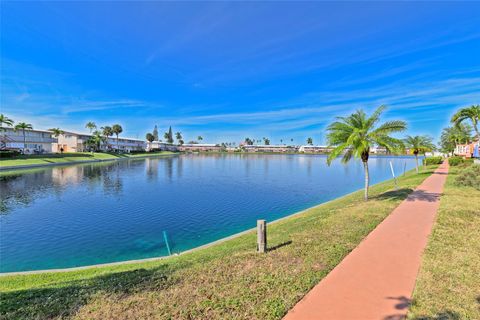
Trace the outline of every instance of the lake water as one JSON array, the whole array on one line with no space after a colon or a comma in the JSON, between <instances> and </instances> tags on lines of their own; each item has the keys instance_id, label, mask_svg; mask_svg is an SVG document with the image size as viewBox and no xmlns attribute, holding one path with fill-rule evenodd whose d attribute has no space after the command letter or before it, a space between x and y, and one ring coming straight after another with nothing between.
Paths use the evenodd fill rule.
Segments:
<instances>
[{"instance_id":1,"label":"lake water","mask_svg":"<svg viewBox=\"0 0 480 320\"><path fill-rule=\"evenodd\" d=\"M254 227L257 219L274 220L362 188L364 180L362 163L355 160L344 166L338 161L327 167L325 155L203 155L197 154L45 168L1 178L0 235L0 272L21 271L71 267L168 255L163 235L166 231L172 253L181 252ZM405 163L407 170L414 168L414 159L410 157L371 157L369 161L372 184L391 178L389 161L393 162L397 174L403 173Z\"/></svg>"}]
</instances>

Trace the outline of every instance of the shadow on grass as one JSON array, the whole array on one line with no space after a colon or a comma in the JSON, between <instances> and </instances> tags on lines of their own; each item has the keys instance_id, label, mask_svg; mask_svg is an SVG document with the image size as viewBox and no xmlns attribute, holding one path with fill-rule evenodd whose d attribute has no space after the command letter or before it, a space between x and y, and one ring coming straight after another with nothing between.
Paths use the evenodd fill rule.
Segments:
<instances>
[{"instance_id":1,"label":"shadow on grass","mask_svg":"<svg viewBox=\"0 0 480 320\"><path fill-rule=\"evenodd\" d=\"M421 201L434 202L439 200L441 193L437 193L427 192L419 189L415 190L408 188L401 188L401 189L385 192L381 194L372 197L372 199L383 200L396 200L417 201Z\"/></svg>"},{"instance_id":2,"label":"shadow on grass","mask_svg":"<svg viewBox=\"0 0 480 320\"><path fill-rule=\"evenodd\" d=\"M277 250L278 249L282 247L287 246L293 243L292 242L291 240L284 242L269 248L267 248L267 250L268 252Z\"/></svg>"},{"instance_id":3,"label":"shadow on grass","mask_svg":"<svg viewBox=\"0 0 480 320\"><path fill-rule=\"evenodd\" d=\"M139 269L128 271L113 273L84 280L74 280L64 283L59 283L57 287L38 288L5 292L0 295L0 313L2 319L48 319L60 317L65 318L72 315L89 301L96 294L100 293L108 295L127 295L136 292L167 289L176 283L170 277L173 271L163 266L151 269Z\"/></svg>"},{"instance_id":4,"label":"shadow on grass","mask_svg":"<svg viewBox=\"0 0 480 320\"><path fill-rule=\"evenodd\" d=\"M416 320L458 320L462 317L456 312L449 310L444 310L432 316L419 316L409 319ZM412 300L404 296L397 297L387 297L387 299L396 300L399 302L394 306L398 310L404 310L409 308L412 304ZM402 320L406 319L405 314L395 314L384 317L384 320Z\"/></svg>"},{"instance_id":5,"label":"shadow on grass","mask_svg":"<svg viewBox=\"0 0 480 320\"><path fill-rule=\"evenodd\" d=\"M408 319L412 320L459 320L463 318L456 312L450 310L446 310L441 312L440 312L432 316L422 316L411 318ZM405 315L401 314L397 314L399 315L391 315L384 318L384 320L404 320L406 319Z\"/></svg>"}]
</instances>

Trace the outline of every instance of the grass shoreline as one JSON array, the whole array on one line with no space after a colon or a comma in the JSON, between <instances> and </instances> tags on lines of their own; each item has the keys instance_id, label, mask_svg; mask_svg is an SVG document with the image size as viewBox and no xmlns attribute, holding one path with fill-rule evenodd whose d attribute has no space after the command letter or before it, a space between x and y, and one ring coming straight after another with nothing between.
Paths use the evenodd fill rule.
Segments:
<instances>
[{"instance_id":1,"label":"grass shoreline","mask_svg":"<svg viewBox=\"0 0 480 320\"><path fill-rule=\"evenodd\" d=\"M134 154L125 154L103 153L85 153L81 152L77 153L70 153L58 154L26 156L11 158L0 159L0 172L10 170L38 168L43 167L89 163L124 160L173 155L180 154L175 152L165 151L160 152L150 153L149 152Z\"/></svg>"},{"instance_id":2,"label":"grass shoreline","mask_svg":"<svg viewBox=\"0 0 480 320\"><path fill-rule=\"evenodd\" d=\"M76 318L80 319L103 318L130 318L221 319L226 317L237 319L279 319L316 284L325 276L407 197L433 170L434 166L417 175L411 171L404 177L399 178L400 189L395 192L392 179L371 187L371 201L364 202L361 190L306 210L270 225L268 234L269 250L267 254L255 254L255 233L250 231L245 234L200 250L161 260L104 267L94 267L78 271L4 276L0 278L0 313L6 319L33 318Z\"/></svg>"}]
</instances>

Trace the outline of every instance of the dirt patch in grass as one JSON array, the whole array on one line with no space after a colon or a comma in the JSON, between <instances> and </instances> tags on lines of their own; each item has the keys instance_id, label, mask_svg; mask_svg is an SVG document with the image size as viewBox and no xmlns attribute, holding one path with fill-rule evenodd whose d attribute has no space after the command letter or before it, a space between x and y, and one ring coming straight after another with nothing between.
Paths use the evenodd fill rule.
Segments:
<instances>
[{"instance_id":1,"label":"dirt patch in grass","mask_svg":"<svg viewBox=\"0 0 480 320\"><path fill-rule=\"evenodd\" d=\"M365 202L361 191L308 210L301 214L268 226L269 251L265 254L255 254L255 233L249 233L205 249L159 261L95 268L79 271L0 277L0 313L3 319L43 319L47 318L108 319L279 319L300 299L331 270L419 184L431 173L431 169L417 175L410 173L399 179L401 188L398 192L392 191L394 182L390 181L371 187L371 201Z\"/></svg>"}]
</instances>

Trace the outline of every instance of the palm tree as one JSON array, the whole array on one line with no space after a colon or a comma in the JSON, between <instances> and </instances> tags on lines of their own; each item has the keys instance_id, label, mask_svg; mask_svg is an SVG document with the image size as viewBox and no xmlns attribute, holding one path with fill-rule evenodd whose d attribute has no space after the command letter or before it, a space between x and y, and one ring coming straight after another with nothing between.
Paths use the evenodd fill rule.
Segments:
<instances>
[{"instance_id":1,"label":"palm tree","mask_svg":"<svg viewBox=\"0 0 480 320\"><path fill-rule=\"evenodd\" d=\"M5 116L2 114L0 114L0 131L7 131L5 130L7 129L3 128L3 124L7 125L8 126L12 126L14 123L14 121L6 116Z\"/></svg>"},{"instance_id":2,"label":"palm tree","mask_svg":"<svg viewBox=\"0 0 480 320\"><path fill-rule=\"evenodd\" d=\"M182 145L183 143L183 138L181 132L176 132L176 139L177 139L179 144Z\"/></svg>"},{"instance_id":3,"label":"palm tree","mask_svg":"<svg viewBox=\"0 0 480 320\"><path fill-rule=\"evenodd\" d=\"M33 129L32 125L27 123L21 122L16 125L15 125L14 129L17 130L22 130L23 135L24 145L23 153L25 154L26 148L26 139L25 130L27 129L31 130Z\"/></svg>"},{"instance_id":4,"label":"palm tree","mask_svg":"<svg viewBox=\"0 0 480 320\"><path fill-rule=\"evenodd\" d=\"M108 141L109 137L113 136L114 133L112 127L108 126L103 126L105 127L101 127L102 131L102 135L105 137L104 141L106 142L107 146L107 151L108 149Z\"/></svg>"},{"instance_id":5,"label":"palm tree","mask_svg":"<svg viewBox=\"0 0 480 320\"><path fill-rule=\"evenodd\" d=\"M58 138L59 136L60 135L64 133L64 131L59 128L52 128L47 131L51 131L54 137Z\"/></svg>"},{"instance_id":6,"label":"palm tree","mask_svg":"<svg viewBox=\"0 0 480 320\"><path fill-rule=\"evenodd\" d=\"M96 124L93 122L88 122L85 127L89 129L90 131L91 134L93 130L97 128Z\"/></svg>"},{"instance_id":7,"label":"palm tree","mask_svg":"<svg viewBox=\"0 0 480 320\"><path fill-rule=\"evenodd\" d=\"M313 140L310 136L308 139L307 137L307 144L309 145L313 145Z\"/></svg>"},{"instance_id":8,"label":"palm tree","mask_svg":"<svg viewBox=\"0 0 480 320\"><path fill-rule=\"evenodd\" d=\"M433 142L432 143L432 138L428 136L410 136L408 135L404 140L404 142L405 146L413 150L413 154L415 155L416 165L416 173L418 174L419 170L418 159L418 155L420 152L424 153L435 149L435 146Z\"/></svg>"},{"instance_id":9,"label":"palm tree","mask_svg":"<svg viewBox=\"0 0 480 320\"><path fill-rule=\"evenodd\" d=\"M52 128L48 130L51 131L53 136L56 138L57 138L62 134L65 132L59 128ZM63 147L60 148L61 153L63 153ZM58 143L57 145L57 152L58 150Z\"/></svg>"},{"instance_id":10,"label":"palm tree","mask_svg":"<svg viewBox=\"0 0 480 320\"><path fill-rule=\"evenodd\" d=\"M197 139L198 141L202 141L203 139L203 137L202 136L198 136Z\"/></svg>"},{"instance_id":11,"label":"palm tree","mask_svg":"<svg viewBox=\"0 0 480 320\"><path fill-rule=\"evenodd\" d=\"M283 139L280 139L281 144L283 144Z\"/></svg>"},{"instance_id":12,"label":"palm tree","mask_svg":"<svg viewBox=\"0 0 480 320\"><path fill-rule=\"evenodd\" d=\"M155 136L151 133L147 133L146 136L146 140L150 142L151 144L154 140L155 142Z\"/></svg>"},{"instance_id":13,"label":"palm tree","mask_svg":"<svg viewBox=\"0 0 480 320\"><path fill-rule=\"evenodd\" d=\"M403 144L401 140L390 136L391 133L404 131L407 127L405 121L389 121L377 126L381 115L386 107L382 105L373 112L372 116L367 116L363 110L359 110L347 117L337 117L337 121L330 124L327 129L328 130L327 139L329 146L333 148L327 159L329 166L333 160L343 153L342 163L347 163L353 157L361 159L364 165L365 179L365 185L364 198L368 201L369 177L368 162L370 151L370 147L377 145L384 147L389 151L394 152L398 152L403 148Z\"/></svg>"},{"instance_id":14,"label":"palm tree","mask_svg":"<svg viewBox=\"0 0 480 320\"><path fill-rule=\"evenodd\" d=\"M92 135L86 142L86 143L89 147L93 147L94 151L98 151L98 150L100 147L101 143L105 141L105 138L103 137L101 132L97 130L95 130Z\"/></svg>"},{"instance_id":15,"label":"palm tree","mask_svg":"<svg viewBox=\"0 0 480 320\"><path fill-rule=\"evenodd\" d=\"M470 120L472 123L478 140L480 141L480 132L478 126L480 122L480 105L472 105L472 106L460 109L457 113L454 114L451 120L451 122L458 126L463 122L466 120Z\"/></svg>"},{"instance_id":16,"label":"palm tree","mask_svg":"<svg viewBox=\"0 0 480 320\"><path fill-rule=\"evenodd\" d=\"M119 152L119 145L118 147L119 141L119 134L123 132L123 130L122 126L118 124L114 124L112 127L112 132L116 135L117 145L117 152Z\"/></svg>"},{"instance_id":17,"label":"palm tree","mask_svg":"<svg viewBox=\"0 0 480 320\"><path fill-rule=\"evenodd\" d=\"M455 146L462 143L468 143L471 139L471 134L472 128L467 124L459 124L461 125L450 127L444 128L442 132L440 142L441 150L446 153L454 155Z\"/></svg>"}]
</instances>

